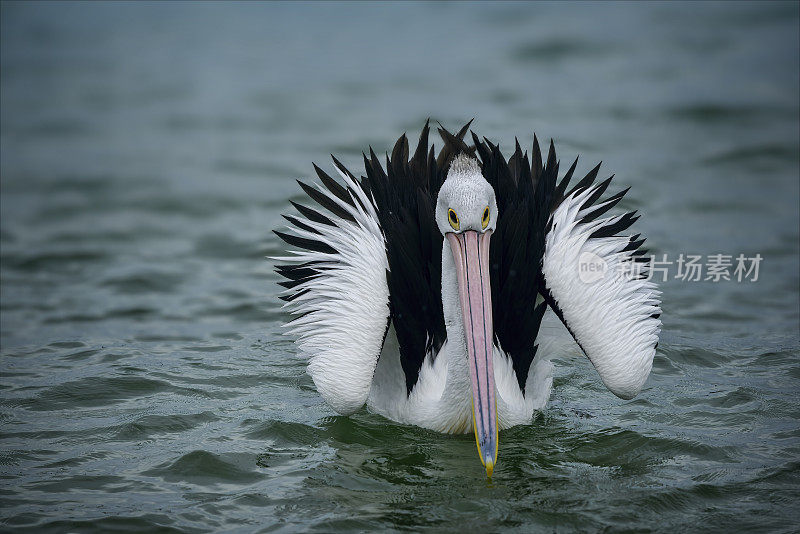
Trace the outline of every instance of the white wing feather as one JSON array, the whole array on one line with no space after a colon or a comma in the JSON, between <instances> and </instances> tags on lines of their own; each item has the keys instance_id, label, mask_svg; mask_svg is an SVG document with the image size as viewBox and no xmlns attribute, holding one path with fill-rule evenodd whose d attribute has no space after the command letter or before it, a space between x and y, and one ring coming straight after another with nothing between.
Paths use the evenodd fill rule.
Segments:
<instances>
[{"instance_id":1,"label":"white wing feather","mask_svg":"<svg viewBox=\"0 0 800 534\"><path fill-rule=\"evenodd\" d=\"M298 295L283 306L292 314L299 316L287 324L289 334L295 336L300 354L309 359L308 370L319 392L332 408L345 416L362 407L368 396L377 360L380 354L389 315L389 294L386 276L388 265L384 241L373 202L351 177L339 171L354 198L352 205L342 201L319 185L319 190L351 214L355 223L329 213L325 214L336 226L320 225L298 216L299 221L318 230L322 235L299 228L289 227L294 234L330 245L337 253L290 249L289 256L275 259L296 264L314 262L318 275L286 292Z\"/></svg>"},{"instance_id":2,"label":"white wing feather","mask_svg":"<svg viewBox=\"0 0 800 534\"><path fill-rule=\"evenodd\" d=\"M583 223L581 219L603 204L581 210L581 206L595 188L589 188L582 192L577 192L565 199L552 215L552 228L546 237L543 271L547 288L561 311L565 323L609 390L623 399L630 399L638 394L650 373L661 326L659 292L652 281L631 276L631 268L634 264L630 251L624 250L630 242L630 237L589 238L591 234L600 227L612 224L619 218L614 217ZM595 281L580 275L581 263L585 264L588 258L606 267L601 277Z\"/></svg>"}]
</instances>

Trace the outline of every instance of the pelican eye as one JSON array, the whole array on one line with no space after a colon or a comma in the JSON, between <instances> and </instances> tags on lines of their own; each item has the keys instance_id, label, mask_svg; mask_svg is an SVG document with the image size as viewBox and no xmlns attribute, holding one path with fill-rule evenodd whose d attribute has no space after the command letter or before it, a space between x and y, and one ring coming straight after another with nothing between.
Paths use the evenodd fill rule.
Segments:
<instances>
[{"instance_id":1,"label":"pelican eye","mask_svg":"<svg viewBox=\"0 0 800 534\"><path fill-rule=\"evenodd\" d=\"M486 229L488 225L490 216L490 211L488 205L483 212L482 221L482 229Z\"/></svg>"},{"instance_id":2,"label":"pelican eye","mask_svg":"<svg viewBox=\"0 0 800 534\"><path fill-rule=\"evenodd\" d=\"M448 221L450 225L454 230L458 231L460 227L460 225L458 217L453 209L449 209L448 212Z\"/></svg>"}]
</instances>

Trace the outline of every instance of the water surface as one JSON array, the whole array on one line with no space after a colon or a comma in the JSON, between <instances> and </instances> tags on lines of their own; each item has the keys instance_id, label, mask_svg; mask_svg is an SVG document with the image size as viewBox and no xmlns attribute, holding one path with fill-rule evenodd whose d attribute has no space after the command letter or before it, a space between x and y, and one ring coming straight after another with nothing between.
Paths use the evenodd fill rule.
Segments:
<instances>
[{"instance_id":1,"label":"water surface","mask_svg":"<svg viewBox=\"0 0 800 534\"><path fill-rule=\"evenodd\" d=\"M365 4L62 4L2 3L0 179L0 470L3 531L164 531L511 530L792 531L800 520L800 371L798 247L798 4L404 4L378 7ZM664 329L652 375L640 397L625 402L606 392L589 362L577 353L557 360L551 403L530 425L504 431L494 480L487 484L471 436L447 436L391 423L366 411L344 419L323 404L288 338L282 337L271 256L282 250L273 233L289 200L301 198L294 178L311 176L311 160L325 166L332 151L354 170L368 144L381 153L404 131L415 137L428 116L454 129L475 116L475 130L511 150L515 135L528 147L535 130L541 139L555 138L563 164L581 153L579 169L586 171L601 159L620 187L633 186L624 205L645 213L637 225L655 254L762 254L759 281L683 282L673 279L663 284Z\"/></svg>"}]
</instances>

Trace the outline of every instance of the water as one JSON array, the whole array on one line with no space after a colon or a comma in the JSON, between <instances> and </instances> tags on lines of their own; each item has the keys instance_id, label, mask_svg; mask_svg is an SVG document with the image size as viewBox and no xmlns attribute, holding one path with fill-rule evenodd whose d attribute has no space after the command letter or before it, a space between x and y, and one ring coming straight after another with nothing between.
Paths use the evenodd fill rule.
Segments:
<instances>
[{"instance_id":1,"label":"water","mask_svg":"<svg viewBox=\"0 0 800 534\"><path fill-rule=\"evenodd\" d=\"M798 305L798 4L407 4L377 7L366 4L22 4L2 3L1 231L0 484L2 531L164 531L511 530L792 531L800 520L800 353ZM453 128L476 116L475 130L511 149L515 134L528 146L533 133L556 140L563 163L581 153L580 170L601 160L620 186L633 185L626 206L645 213L638 225L656 254L763 255L758 282L665 282L664 330L652 376L638 399L623 402L605 391L589 362L579 356L558 359L552 401L531 425L504 431L494 480L487 483L471 436L448 436L393 424L364 410L351 418L338 417L321 401L288 339L279 335L276 278L266 257L282 250L272 230L289 198L301 198L293 178L310 176L312 160L327 166L330 151L357 169L362 149L386 150L403 130L415 137L428 115Z\"/></svg>"}]
</instances>

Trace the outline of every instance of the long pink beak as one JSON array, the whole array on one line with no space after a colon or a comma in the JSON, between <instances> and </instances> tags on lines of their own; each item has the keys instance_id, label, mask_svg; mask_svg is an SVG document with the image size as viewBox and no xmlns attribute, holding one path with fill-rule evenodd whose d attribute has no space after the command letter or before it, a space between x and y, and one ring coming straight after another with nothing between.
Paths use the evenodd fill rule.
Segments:
<instances>
[{"instance_id":1,"label":"long pink beak","mask_svg":"<svg viewBox=\"0 0 800 534\"><path fill-rule=\"evenodd\" d=\"M491 293L489 263L489 246L491 231L480 233L473 231L466 231L462 233L447 233L456 267L459 292L473 393L473 426L480 458L486 469L487 474L490 478L497 459L498 445L498 431L496 415L495 383L493 369L493 334Z\"/></svg>"}]
</instances>

